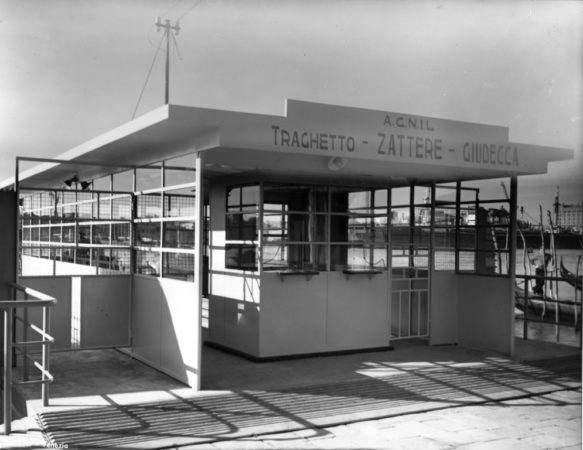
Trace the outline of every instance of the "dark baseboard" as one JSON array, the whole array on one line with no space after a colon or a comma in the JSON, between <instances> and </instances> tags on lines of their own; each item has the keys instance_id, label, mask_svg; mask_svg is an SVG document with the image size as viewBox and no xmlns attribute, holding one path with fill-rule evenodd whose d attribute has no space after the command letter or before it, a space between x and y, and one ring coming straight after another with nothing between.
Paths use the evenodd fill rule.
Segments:
<instances>
[{"instance_id":1,"label":"dark baseboard","mask_svg":"<svg viewBox=\"0 0 583 450\"><path fill-rule=\"evenodd\" d=\"M292 360L345 355L364 353L381 352L394 350L394 346L390 345L382 347L378 347L359 349L342 350L323 352L306 353L276 356L260 357L243 352L239 350L224 346L224 345L209 341L205 341L204 345L238 356L256 363L260 363L282 361Z\"/></svg>"}]
</instances>

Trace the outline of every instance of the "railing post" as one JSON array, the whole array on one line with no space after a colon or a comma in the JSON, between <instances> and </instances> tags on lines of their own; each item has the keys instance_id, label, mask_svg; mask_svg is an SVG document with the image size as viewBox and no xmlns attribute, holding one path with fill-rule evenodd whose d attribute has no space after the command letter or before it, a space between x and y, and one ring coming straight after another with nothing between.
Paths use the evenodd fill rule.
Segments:
<instances>
[{"instance_id":1,"label":"railing post","mask_svg":"<svg viewBox=\"0 0 583 450\"><path fill-rule=\"evenodd\" d=\"M23 361L22 360L23 368L23 377L24 381L29 381L28 360L28 346L24 345L22 349L22 353ZM24 326L22 327L23 333L23 337L22 341L27 343L28 337L28 308L24 306L23 311L23 316ZM29 296L26 292L25 295L24 300L29 300Z\"/></svg>"},{"instance_id":2,"label":"railing post","mask_svg":"<svg viewBox=\"0 0 583 450\"><path fill-rule=\"evenodd\" d=\"M525 285L524 293L525 291L524 300L524 310L523 331L523 338L524 340L528 340L528 308L529 290L529 286L530 280L526 274L525 276L525 280L524 287Z\"/></svg>"},{"instance_id":3,"label":"railing post","mask_svg":"<svg viewBox=\"0 0 583 450\"><path fill-rule=\"evenodd\" d=\"M3 407L4 431L5 435L9 435L11 432L12 412L12 363L12 331L13 307L7 307L4 311L4 381L4 398Z\"/></svg>"},{"instance_id":4,"label":"railing post","mask_svg":"<svg viewBox=\"0 0 583 450\"><path fill-rule=\"evenodd\" d=\"M46 377L45 373L49 372L50 368L49 366L50 352L50 344L46 344L42 345L42 366L44 370L42 374L42 398L43 406L46 407L49 405L49 384ZM43 306L43 331L45 334L49 334L50 320L50 310L49 306ZM47 341L46 340L43 336L43 341Z\"/></svg>"}]
</instances>

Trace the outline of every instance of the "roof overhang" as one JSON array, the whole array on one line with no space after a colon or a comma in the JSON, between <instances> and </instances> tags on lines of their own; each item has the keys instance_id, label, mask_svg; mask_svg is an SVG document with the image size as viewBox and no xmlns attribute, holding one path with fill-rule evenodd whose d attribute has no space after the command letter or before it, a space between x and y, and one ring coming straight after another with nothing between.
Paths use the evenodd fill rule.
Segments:
<instances>
[{"instance_id":1,"label":"roof overhang","mask_svg":"<svg viewBox=\"0 0 583 450\"><path fill-rule=\"evenodd\" d=\"M266 115L173 105L166 105L91 140L56 157L54 162L40 164L19 174L19 182L22 187L57 188L73 174L84 181L131 168L144 166L192 152L205 151L205 177L222 176L234 173L266 177L331 180L346 182L406 184L411 181L422 183L482 179L521 175L546 173L549 162L573 159L573 150L516 143L508 141L508 128L504 127L405 114L288 100L284 115ZM1 183L0 188L14 186L14 177Z\"/></svg>"}]
</instances>

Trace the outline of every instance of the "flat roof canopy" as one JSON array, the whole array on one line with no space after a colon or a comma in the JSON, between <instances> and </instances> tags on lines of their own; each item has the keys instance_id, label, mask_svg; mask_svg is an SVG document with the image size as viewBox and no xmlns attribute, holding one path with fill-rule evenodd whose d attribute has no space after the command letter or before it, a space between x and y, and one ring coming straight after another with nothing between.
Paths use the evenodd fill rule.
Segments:
<instances>
[{"instance_id":1,"label":"flat roof canopy","mask_svg":"<svg viewBox=\"0 0 583 450\"><path fill-rule=\"evenodd\" d=\"M287 100L285 113L281 115L267 115L172 105L165 105L62 154L50 163L43 163L19 174L20 186L30 188L58 188L75 173L79 179L87 180L198 151L205 151L205 177L221 176L237 173L277 179L318 180L329 182L403 185L413 181L418 183L460 181L546 173L549 162L573 159L573 150L516 143L508 141L508 128L406 114ZM15 177L0 183L0 188L11 187Z\"/></svg>"}]
</instances>

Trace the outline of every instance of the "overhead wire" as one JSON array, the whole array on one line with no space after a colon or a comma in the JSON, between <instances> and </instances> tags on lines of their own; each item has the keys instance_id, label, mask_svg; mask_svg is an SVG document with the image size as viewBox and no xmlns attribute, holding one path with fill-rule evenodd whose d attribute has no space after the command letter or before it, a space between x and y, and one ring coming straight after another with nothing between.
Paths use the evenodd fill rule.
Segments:
<instances>
[{"instance_id":1,"label":"overhead wire","mask_svg":"<svg viewBox=\"0 0 583 450\"><path fill-rule=\"evenodd\" d=\"M171 33L173 43L177 53L179 60L183 60L182 56L179 49L178 44L176 37L174 33Z\"/></svg>"},{"instance_id":2,"label":"overhead wire","mask_svg":"<svg viewBox=\"0 0 583 450\"><path fill-rule=\"evenodd\" d=\"M146 87L152 72L154 65L162 44L164 37L164 34L157 46L151 39L151 33L155 25L152 25L146 35L148 41L152 46L156 47L156 51L145 81L144 86L143 86L132 115L132 119L134 119ZM195 9L203 0L197 0L180 16L175 20L178 22L183 19ZM165 17L175 8L184 0L176 0L160 17ZM179 49L177 40L174 33L170 33L178 56L181 61L183 59Z\"/></svg>"},{"instance_id":3,"label":"overhead wire","mask_svg":"<svg viewBox=\"0 0 583 450\"><path fill-rule=\"evenodd\" d=\"M200 4L203 0L197 0L190 8L177 19L175 20L179 21L181 20L189 14L194 8Z\"/></svg>"},{"instance_id":4,"label":"overhead wire","mask_svg":"<svg viewBox=\"0 0 583 450\"><path fill-rule=\"evenodd\" d=\"M150 77L161 46L164 39L164 35L163 35L158 45L148 72L143 86L136 104L132 115L132 120L134 119L139 105Z\"/></svg>"}]
</instances>

